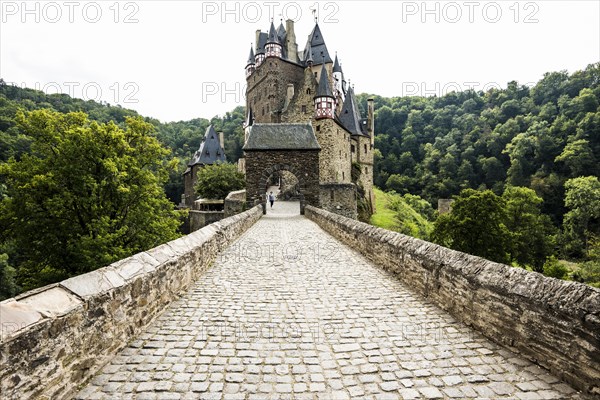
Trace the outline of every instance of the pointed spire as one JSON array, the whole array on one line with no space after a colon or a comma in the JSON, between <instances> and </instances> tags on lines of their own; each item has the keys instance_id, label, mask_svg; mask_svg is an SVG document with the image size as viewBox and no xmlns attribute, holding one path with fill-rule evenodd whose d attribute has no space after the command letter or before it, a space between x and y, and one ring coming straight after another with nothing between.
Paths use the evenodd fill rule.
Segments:
<instances>
[{"instance_id":1,"label":"pointed spire","mask_svg":"<svg viewBox=\"0 0 600 400\"><path fill-rule=\"evenodd\" d=\"M252 44L251 47L249 57L247 63L247 65L250 65L255 64L255 56Z\"/></svg>"},{"instance_id":2,"label":"pointed spire","mask_svg":"<svg viewBox=\"0 0 600 400\"><path fill-rule=\"evenodd\" d=\"M277 34L280 40L283 40L286 35L286 31L282 21L281 22L277 30Z\"/></svg>"},{"instance_id":3,"label":"pointed spire","mask_svg":"<svg viewBox=\"0 0 600 400\"><path fill-rule=\"evenodd\" d=\"M339 63L337 53L336 51L335 59L334 63L333 70L334 73L338 72L342 73L341 65Z\"/></svg>"},{"instance_id":4,"label":"pointed spire","mask_svg":"<svg viewBox=\"0 0 600 400\"><path fill-rule=\"evenodd\" d=\"M271 24L269 32L268 39L267 43L275 43L280 44L280 43L276 29L275 29L273 21L271 21Z\"/></svg>"},{"instance_id":5,"label":"pointed spire","mask_svg":"<svg viewBox=\"0 0 600 400\"><path fill-rule=\"evenodd\" d=\"M354 135L363 135L361 124L360 112L355 98L353 89L349 88L338 119L345 128Z\"/></svg>"},{"instance_id":6,"label":"pointed spire","mask_svg":"<svg viewBox=\"0 0 600 400\"><path fill-rule=\"evenodd\" d=\"M314 63L314 61L312 55L312 49L309 42L307 50L307 56L305 60L307 66L312 67L312 66Z\"/></svg>"},{"instance_id":7,"label":"pointed spire","mask_svg":"<svg viewBox=\"0 0 600 400\"><path fill-rule=\"evenodd\" d=\"M305 49L305 57L310 45L310 48L314 55L314 63L317 65L325 63L332 63L333 61L329 54L322 35L318 24L316 24L312 31L309 35Z\"/></svg>"},{"instance_id":8,"label":"pointed spire","mask_svg":"<svg viewBox=\"0 0 600 400\"><path fill-rule=\"evenodd\" d=\"M320 78L317 90L315 97L330 97L334 98L325 66L324 63L322 66Z\"/></svg>"}]
</instances>

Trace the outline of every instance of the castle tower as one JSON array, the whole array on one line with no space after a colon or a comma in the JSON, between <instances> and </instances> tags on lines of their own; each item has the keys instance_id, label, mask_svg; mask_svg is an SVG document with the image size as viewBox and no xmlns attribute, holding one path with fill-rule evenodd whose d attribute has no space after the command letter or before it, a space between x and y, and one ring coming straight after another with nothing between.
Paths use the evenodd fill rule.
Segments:
<instances>
[{"instance_id":1,"label":"castle tower","mask_svg":"<svg viewBox=\"0 0 600 400\"><path fill-rule=\"evenodd\" d=\"M184 198L182 202L188 207L192 207L196 199L195 196L194 186L196 182L198 170L206 165L210 165L222 162L226 162L226 158L222 142L222 137L214 129L211 124L206 130L204 137L203 137L199 148L194 154L188 165L188 167L184 173Z\"/></svg>"},{"instance_id":2,"label":"castle tower","mask_svg":"<svg viewBox=\"0 0 600 400\"><path fill-rule=\"evenodd\" d=\"M318 119L327 118L332 119L334 118L335 102L335 97L331 88L325 64L322 65L319 82L314 99L315 118Z\"/></svg>"},{"instance_id":3,"label":"castle tower","mask_svg":"<svg viewBox=\"0 0 600 400\"><path fill-rule=\"evenodd\" d=\"M265 51L266 57L274 57L281 58L283 49L279 39L279 37L272 21L269 33L268 39L265 46Z\"/></svg>"},{"instance_id":4,"label":"castle tower","mask_svg":"<svg viewBox=\"0 0 600 400\"><path fill-rule=\"evenodd\" d=\"M312 204L355 219L358 211L357 203L373 203L372 188L373 164L373 106L369 103L369 118L362 118L353 92L346 80L339 57L331 57L319 26L315 24L306 41L306 47L298 50L293 20L288 20L276 27L272 21L267 32L257 31L254 52L254 66L249 59L246 68L247 85L246 94L247 117L244 126L244 157L240 159L238 167L246 173L249 202L259 201L264 194L263 181L274 171L295 175L299 183L299 192L306 198L306 204ZM315 165L303 158L293 158L308 149L298 148L297 132L302 132L315 139L318 146L310 148L312 160ZM313 172L302 171L309 163ZM360 164L360 176L354 173ZM361 210L372 208L361 206Z\"/></svg>"},{"instance_id":5,"label":"castle tower","mask_svg":"<svg viewBox=\"0 0 600 400\"><path fill-rule=\"evenodd\" d=\"M250 52L246 67L246 78L248 78L254 71L256 66L255 61L255 57L254 52L252 46L251 47Z\"/></svg>"}]
</instances>

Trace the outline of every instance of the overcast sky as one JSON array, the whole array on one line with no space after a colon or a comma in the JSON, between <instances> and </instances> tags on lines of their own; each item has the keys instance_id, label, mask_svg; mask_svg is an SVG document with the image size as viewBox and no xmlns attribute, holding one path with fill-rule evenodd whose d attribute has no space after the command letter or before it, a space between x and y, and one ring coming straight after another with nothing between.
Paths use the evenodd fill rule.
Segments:
<instances>
[{"instance_id":1,"label":"overcast sky","mask_svg":"<svg viewBox=\"0 0 600 400\"><path fill-rule=\"evenodd\" d=\"M298 46L302 50L314 23L312 9L316 9L320 26L329 51L333 56L337 50L345 74L359 93L366 92L386 96L443 94L451 90L484 89L493 86L505 87L512 79L524 84L537 82L545 72L561 70L575 71L600 60L600 1L592 1L318 1L203 2L199 1L4 1L0 2L0 75L5 81L54 93L59 91L79 97L116 103L165 122L220 115L244 103L245 65L256 28L267 31L272 16L278 26L281 19L295 19Z\"/></svg>"}]
</instances>

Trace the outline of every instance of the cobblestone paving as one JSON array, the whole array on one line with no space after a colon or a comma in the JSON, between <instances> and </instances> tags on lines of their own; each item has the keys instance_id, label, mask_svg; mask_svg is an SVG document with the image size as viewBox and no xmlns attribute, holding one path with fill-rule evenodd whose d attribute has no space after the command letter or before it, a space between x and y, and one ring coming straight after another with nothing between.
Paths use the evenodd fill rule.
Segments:
<instances>
[{"instance_id":1,"label":"cobblestone paving","mask_svg":"<svg viewBox=\"0 0 600 400\"><path fill-rule=\"evenodd\" d=\"M365 398L370 399L501 398L528 399L579 398L574 390L547 372L484 338L436 307L422 300L387 273L383 272L357 253L336 241L312 222L297 214L298 203L276 202L274 208L225 252L185 296L171 305L148 329L121 352L76 396L80 399L264 399L270 398L327 399Z\"/></svg>"}]
</instances>

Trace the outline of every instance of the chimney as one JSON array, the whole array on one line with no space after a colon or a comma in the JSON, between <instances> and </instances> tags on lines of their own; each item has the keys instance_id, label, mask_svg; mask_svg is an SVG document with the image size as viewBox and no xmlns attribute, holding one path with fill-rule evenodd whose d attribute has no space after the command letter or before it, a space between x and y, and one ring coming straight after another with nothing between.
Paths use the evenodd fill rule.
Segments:
<instances>
[{"instance_id":1,"label":"chimney","mask_svg":"<svg viewBox=\"0 0 600 400\"><path fill-rule=\"evenodd\" d=\"M286 22L286 33L287 37L286 42L287 55L290 60L297 63L299 62L298 53L298 46L296 42L296 38L294 28L294 21L289 18Z\"/></svg>"},{"instance_id":2,"label":"chimney","mask_svg":"<svg viewBox=\"0 0 600 400\"><path fill-rule=\"evenodd\" d=\"M222 132L218 132L220 146L224 151L224 133L221 131Z\"/></svg>"},{"instance_id":3,"label":"chimney","mask_svg":"<svg viewBox=\"0 0 600 400\"><path fill-rule=\"evenodd\" d=\"M368 109L367 130L371 139L371 147L374 148L374 139L375 135L374 128L374 99L372 98L367 99L368 105Z\"/></svg>"},{"instance_id":4,"label":"chimney","mask_svg":"<svg viewBox=\"0 0 600 400\"><path fill-rule=\"evenodd\" d=\"M261 30L259 29L257 30L256 31L256 38L255 43L256 49L257 51L259 46L260 40L259 41L260 37Z\"/></svg>"}]
</instances>

